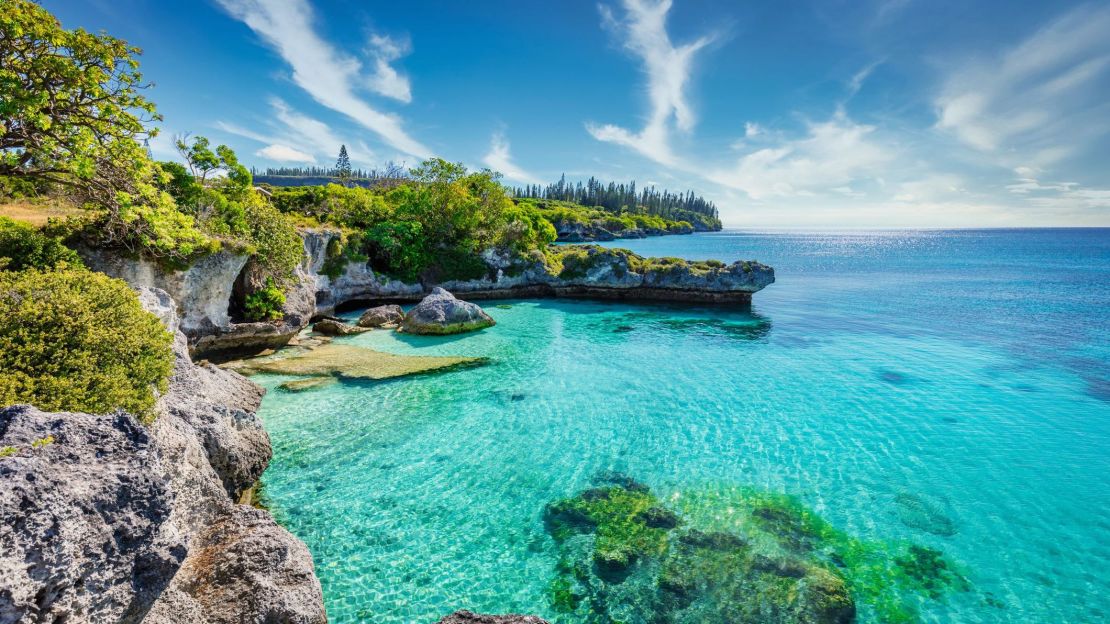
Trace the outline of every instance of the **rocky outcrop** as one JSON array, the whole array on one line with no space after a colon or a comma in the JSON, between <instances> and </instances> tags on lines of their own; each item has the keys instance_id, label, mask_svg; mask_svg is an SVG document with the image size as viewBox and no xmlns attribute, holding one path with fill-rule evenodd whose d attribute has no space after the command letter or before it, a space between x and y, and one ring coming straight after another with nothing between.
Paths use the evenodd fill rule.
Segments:
<instances>
[{"instance_id":1,"label":"rocky outcrop","mask_svg":"<svg viewBox=\"0 0 1110 624\"><path fill-rule=\"evenodd\" d=\"M147 429L129 414L97 415L42 412L24 405L0 411L0 446L12 446L17 451L0 462L0 622L143 622L148 624L289 622L311 624L326 622L321 593L307 548L263 512L236 502L258 479L271 457L269 438L255 415L263 391L237 373L192 363L175 311L180 307L163 291L143 290L139 298L176 333L174 373L167 392L157 403L158 419Z\"/></svg>"},{"instance_id":2,"label":"rocky outcrop","mask_svg":"<svg viewBox=\"0 0 1110 624\"><path fill-rule=\"evenodd\" d=\"M361 315L357 323L359 327L372 328L393 328L399 326L403 320L404 316L404 312L401 306L393 304L374 307L367 310Z\"/></svg>"},{"instance_id":3,"label":"rocky outcrop","mask_svg":"<svg viewBox=\"0 0 1110 624\"><path fill-rule=\"evenodd\" d=\"M29 406L13 406L0 411L0 445L19 449L18 453L0 461L0 622L140 621L168 585L186 553L186 539L168 526L174 500L149 432L133 418L124 414L103 416L67 413L45 413Z\"/></svg>"},{"instance_id":4,"label":"rocky outcrop","mask_svg":"<svg viewBox=\"0 0 1110 624\"><path fill-rule=\"evenodd\" d=\"M181 330L187 337L192 355L199 358L214 353L251 352L284 345L298 332L305 327L315 312L315 293L313 275L305 261L296 269L292 287L287 289L283 320L279 322L235 322L230 312L236 285L250 279L251 268L246 255L226 249L198 259L185 269L168 268L146 258L125 256L115 250L83 249L79 251L86 264L92 269L123 280L135 289L154 288L165 291L175 302Z\"/></svg>"},{"instance_id":5,"label":"rocky outcrop","mask_svg":"<svg viewBox=\"0 0 1110 624\"><path fill-rule=\"evenodd\" d=\"M695 226L681 222L676 222L668 229L663 229L648 227L626 227L618 221L596 220L587 222L562 219L553 222L558 242L578 243L587 242L610 241L618 239L637 239L655 236L693 234L696 230ZM699 231L713 231L707 227Z\"/></svg>"},{"instance_id":6,"label":"rocky outcrop","mask_svg":"<svg viewBox=\"0 0 1110 624\"><path fill-rule=\"evenodd\" d=\"M464 610L460 610L439 620L438 624L549 624L546 620L533 616L511 614L509 615L485 615L477 614Z\"/></svg>"},{"instance_id":7,"label":"rocky outcrop","mask_svg":"<svg viewBox=\"0 0 1110 624\"><path fill-rule=\"evenodd\" d=\"M556 233L558 242L577 242L611 241L617 238L614 233L600 225L582 222L565 220L558 220L553 223Z\"/></svg>"},{"instance_id":8,"label":"rocky outcrop","mask_svg":"<svg viewBox=\"0 0 1110 624\"><path fill-rule=\"evenodd\" d=\"M406 314L400 327L400 331L417 334L453 334L473 331L492 326L496 323L485 311L475 304L460 300L443 288L436 287L419 303Z\"/></svg>"},{"instance_id":9,"label":"rocky outcrop","mask_svg":"<svg viewBox=\"0 0 1110 624\"><path fill-rule=\"evenodd\" d=\"M302 230L306 254L287 290L282 322L237 322L229 313L230 302L254 275L246 257L226 250L200 260L187 269L173 272L146 260L121 257L114 253L93 250L82 252L91 267L128 281L135 289L153 286L167 290L177 303L176 309L193 358L222 357L251 354L288 344L312 319L333 315L338 307L352 302L419 301L428 293L428 285L406 283L378 274L365 263L351 262L340 268L328 265L341 232L325 228ZM754 261L732 263L691 262L675 259L646 259L625 250L586 246L555 246L526 260L488 249L482 256L490 271L480 279L449 281L436 284L469 299L528 297L571 297L730 303L750 303L751 295L774 281L774 269ZM642 236L661 233L624 230L623 236ZM390 326L394 321L385 321L379 326Z\"/></svg>"},{"instance_id":10,"label":"rocky outcrop","mask_svg":"<svg viewBox=\"0 0 1110 624\"><path fill-rule=\"evenodd\" d=\"M317 333L327 336L342 336L361 333L369 330L359 326L353 326L337 319L331 318L324 318L313 324L312 330Z\"/></svg>"},{"instance_id":11,"label":"rocky outcrop","mask_svg":"<svg viewBox=\"0 0 1110 624\"><path fill-rule=\"evenodd\" d=\"M424 293L424 287L419 284L409 284L375 273L366 263L348 263L335 278L325 274L325 266L329 258L329 250L334 248L333 242L341 235L337 230L325 229L302 230L301 235L305 242L307 275L315 294L314 299L315 315L334 315L337 306L349 301L390 299L403 300L418 300Z\"/></svg>"},{"instance_id":12,"label":"rocky outcrop","mask_svg":"<svg viewBox=\"0 0 1110 624\"><path fill-rule=\"evenodd\" d=\"M125 281L135 289L156 288L164 291L175 301L181 330L192 339L230 327L229 303L236 280L248 261L247 255L225 250L197 259L185 270L169 269L149 259L125 256L114 250L86 249L81 251L82 258L90 268Z\"/></svg>"}]
</instances>

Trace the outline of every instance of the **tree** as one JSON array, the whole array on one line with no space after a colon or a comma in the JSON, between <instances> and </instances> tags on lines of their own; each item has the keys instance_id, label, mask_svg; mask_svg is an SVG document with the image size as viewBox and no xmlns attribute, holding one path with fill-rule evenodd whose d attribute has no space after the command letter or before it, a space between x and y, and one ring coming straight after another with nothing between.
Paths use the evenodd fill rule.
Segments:
<instances>
[{"instance_id":1,"label":"tree","mask_svg":"<svg viewBox=\"0 0 1110 624\"><path fill-rule=\"evenodd\" d=\"M95 232L102 244L119 246L175 261L212 249L213 242L195 228L191 218L178 212L172 198L159 187L166 174L148 158L142 143L157 133L146 126L159 119L153 104L139 93L146 85L138 69L139 49L107 34L94 35L82 29L66 31L52 14L29 0L0 0L0 176L66 186L81 205L106 211Z\"/></svg>"},{"instance_id":2,"label":"tree","mask_svg":"<svg viewBox=\"0 0 1110 624\"><path fill-rule=\"evenodd\" d=\"M348 154L345 145L341 145L341 147L335 167L337 176L342 184L347 185L351 178L352 168Z\"/></svg>"},{"instance_id":3,"label":"tree","mask_svg":"<svg viewBox=\"0 0 1110 624\"><path fill-rule=\"evenodd\" d=\"M159 118L152 103L138 93L145 85L135 57L141 50L107 34L93 35L81 29L66 31L49 12L29 0L0 0L0 175L47 181L86 190L90 195L111 198L117 192L132 187L135 167L130 163L131 157L144 156L141 143L154 134L145 127Z\"/></svg>"}]
</instances>

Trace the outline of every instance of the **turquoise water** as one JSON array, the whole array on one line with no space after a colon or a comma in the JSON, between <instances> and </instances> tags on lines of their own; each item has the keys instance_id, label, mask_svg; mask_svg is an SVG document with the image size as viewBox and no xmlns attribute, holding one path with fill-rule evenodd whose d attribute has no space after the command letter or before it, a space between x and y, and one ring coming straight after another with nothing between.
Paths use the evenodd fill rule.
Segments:
<instances>
[{"instance_id":1,"label":"turquoise water","mask_svg":"<svg viewBox=\"0 0 1110 624\"><path fill-rule=\"evenodd\" d=\"M975 590L921 603L921 620L929 622L1103 622L1110 611L1110 230L1017 230L846 234L722 233L617 242L642 254L725 259L755 258L776 267L778 282L757 295L750 311L703 307L544 300L482 303L499 325L479 333L458 337L415 337L380 331L341 340L395 353L490 357L485 367L375 384L342 384L299 394L274 389L283 377L255 377L270 389L261 412L276 452L264 479L266 499L280 521L313 551L331 622L431 622L454 609L533 613L556 619L547 596L556 549L542 527L545 503L580 491L603 469L631 474L668 501L689 492L748 486L795 495L838 528L866 540L908 540L941 550L964 571Z\"/></svg>"}]
</instances>

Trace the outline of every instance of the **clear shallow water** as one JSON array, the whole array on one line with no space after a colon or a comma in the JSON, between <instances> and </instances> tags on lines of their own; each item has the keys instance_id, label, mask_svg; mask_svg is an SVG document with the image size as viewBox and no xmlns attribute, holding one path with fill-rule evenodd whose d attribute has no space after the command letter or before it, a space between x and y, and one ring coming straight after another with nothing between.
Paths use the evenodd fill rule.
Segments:
<instances>
[{"instance_id":1,"label":"clear shallow water","mask_svg":"<svg viewBox=\"0 0 1110 624\"><path fill-rule=\"evenodd\" d=\"M476 334L446 339L374 332L343 340L397 353L487 356L489 366L378 384L341 384L297 395L274 389L285 377L255 377L270 389L261 413L274 443L275 456L264 479L266 498L281 522L310 545L332 622L431 622L457 608L554 616L546 592L555 564L555 549L540 519L546 502L577 493L601 470L620 470L650 485L662 498L693 490L749 486L796 495L837 527L867 540L909 540L940 549L964 571L977 590L922 605L922 620L933 622L1103 622L1110 613L1110 229L842 234L724 233L616 242L641 254L724 259L754 258L776 267L778 282L757 295L751 310L550 300L482 303L499 325ZM922 524L905 506L905 500L923 501L944 520ZM985 604L987 591L1005 608Z\"/></svg>"}]
</instances>

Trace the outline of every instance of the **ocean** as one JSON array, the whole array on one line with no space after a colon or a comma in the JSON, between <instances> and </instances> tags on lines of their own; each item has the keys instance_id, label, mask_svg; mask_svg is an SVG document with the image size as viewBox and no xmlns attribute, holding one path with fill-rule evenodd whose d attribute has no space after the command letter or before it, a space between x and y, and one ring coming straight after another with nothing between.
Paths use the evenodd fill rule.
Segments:
<instances>
[{"instance_id":1,"label":"ocean","mask_svg":"<svg viewBox=\"0 0 1110 624\"><path fill-rule=\"evenodd\" d=\"M1110 616L1110 232L1107 228L809 233L735 231L610 242L643 255L761 261L776 268L776 283L755 295L751 309L570 300L480 301L499 324L476 334L428 338L378 331L337 340L399 354L487 356L486 366L378 383L342 383L298 394L276 388L287 377L255 376L269 390L260 413L273 441L274 458L263 478L265 501L282 524L307 543L313 554L331 622L429 623L459 608L490 613L528 613L565 623L601 621L585 602L572 612L555 610L550 593L561 553L543 523L545 505L588 488L602 474L620 473L644 484L671 507L726 526L744 491L789 495L851 539L896 551L912 543L941 553L958 582L940 591L905 591L895 598L920 622L1105 622ZM859 622L884 622L882 609L862 594L857 599Z\"/></svg>"}]
</instances>

